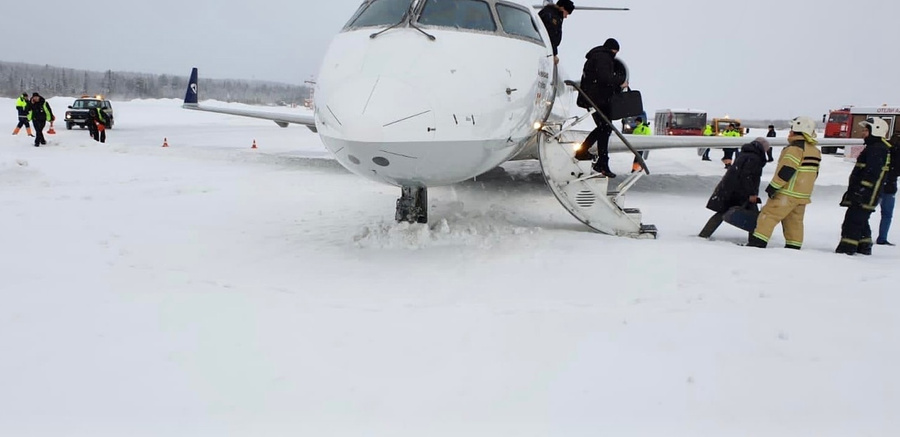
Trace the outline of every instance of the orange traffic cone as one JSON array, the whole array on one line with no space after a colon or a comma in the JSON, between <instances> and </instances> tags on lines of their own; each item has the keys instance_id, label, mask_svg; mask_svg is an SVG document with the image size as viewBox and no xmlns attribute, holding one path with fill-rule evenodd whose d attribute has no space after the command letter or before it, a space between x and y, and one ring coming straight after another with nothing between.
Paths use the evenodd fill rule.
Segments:
<instances>
[{"instance_id":1,"label":"orange traffic cone","mask_svg":"<svg viewBox=\"0 0 900 437\"><path fill-rule=\"evenodd\" d=\"M168 144L167 142L167 138L164 138L164 142L162 146L162 147L166 148L170 146Z\"/></svg>"},{"instance_id":2,"label":"orange traffic cone","mask_svg":"<svg viewBox=\"0 0 900 437\"><path fill-rule=\"evenodd\" d=\"M256 149L258 148L256 142L255 138L253 141L253 143L251 149Z\"/></svg>"},{"instance_id":3,"label":"orange traffic cone","mask_svg":"<svg viewBox=\"0 0 900 437\"><path fill-rule=\"evenodd\" d=\"M55 135L56 133L56 132L53 126L53 121L50 122L50 127L47 133L51 135Z\"/></svg>"}]
</instances>

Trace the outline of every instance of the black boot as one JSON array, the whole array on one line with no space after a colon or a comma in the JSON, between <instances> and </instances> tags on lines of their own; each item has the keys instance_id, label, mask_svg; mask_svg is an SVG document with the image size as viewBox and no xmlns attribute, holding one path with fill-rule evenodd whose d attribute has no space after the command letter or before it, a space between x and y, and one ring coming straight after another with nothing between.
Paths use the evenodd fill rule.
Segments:
<instances>
[{"instance_id":1,"label":"black boot","mask_svg":"<svg viewBox=\"0 0 900 437\"><path fill-rule=\"evenodd\" d=\"M869 243L860 243L858 247L857 248L857 253L863 255L872 255L873 244Z\"/></svg>"},{"instance_id":2,"label":"black boot","mask_svg":"<svg viewBox=\"0 0 900 437\"><path fill-rule=\"evenodd\" d=\"M748 246L752 247L761 248L766 248L767 246L767 242L759 238L754 235L750 235L748 242Z\"/></svg>"},{"instance_id":3,"label":"black boot","mask_svg":"<svg viewBox=\"0 0 900 437\"><path fill-rule=\"evenodd\" d=\"M837 248L836 247L835 253L850 255L855 255L857 252L857 246L845 242L841 242Z\"/></svg>"},{"instance_id":4,"label":"black boot","mask_svg":"<svg viewBox=\"0 0 900 437\"><path fill-rule=\"evenodd\" d=\"M718 213L710 218L704 227L700 232L698 236L702 238L710 238L712 234L716 231L723 221L724 214Z\"/></svg>"}]
</instances>

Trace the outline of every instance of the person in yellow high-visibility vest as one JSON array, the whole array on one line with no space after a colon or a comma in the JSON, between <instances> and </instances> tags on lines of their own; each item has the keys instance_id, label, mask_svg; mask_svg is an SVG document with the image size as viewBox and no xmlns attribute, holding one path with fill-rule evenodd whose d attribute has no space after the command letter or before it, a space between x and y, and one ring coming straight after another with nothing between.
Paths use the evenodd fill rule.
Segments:
<instances>
[{"instance_id":1,"label":"person in yellow high-visibility vest","mask_svg":"<svg viewBox=\"0 0 900 437\"><path fill-rule=\"evenodd\" d=\"M726 169L732 165L734 156L738 150L737 148L724 148L722 161ZM728 137L739 137L741 136L740 132L736 129L736 125L730 122L726 130L723 134L723 136Z\"/></svg>"},{"instance_id":2,"label":"person in yellow high-visibility vest","mask_svg":"<svg viewBox=\"0 0 900 437\"><path fill-rule=\"evenodd\" d=\"M711 125L707 124L703 132L703 136L712 136L714 135L713 130ZM707 147L703 153L702 158L703 161L711 161L710 156L709 158L710 149L708 148Z\"/></svg>"},{"instance_id":3,"label":"person in yellow high-visibility vest","mask_svg":"<svg viewBox=\"0 0 900 437\"><path fill-rule=\"evenodd\" d=\"M648 136L653 134L648 124L644 122L642 117L635 118L636 126L632 132L632 135L639 135ZM632 173L642 171L642 166L641 168L640 162L636 156L633 161ZM641 155L644 160L646 160L648 156L648 152L644 151L637 151Z\"/></svg>"},{"instance_id":4,"label":"person in yellow high-visibility vest","mask_svg":"<svg viewBox=\"0 0 900 437\"><path fill-rule=\"evenodd\" d=\"M30 137L34 137L28 118L28 93L24 93L16 100L16 107L18 114L18 123L12 134L17 136L23 126L26 128L27 135Z\"/></svg>"}]
</instances>

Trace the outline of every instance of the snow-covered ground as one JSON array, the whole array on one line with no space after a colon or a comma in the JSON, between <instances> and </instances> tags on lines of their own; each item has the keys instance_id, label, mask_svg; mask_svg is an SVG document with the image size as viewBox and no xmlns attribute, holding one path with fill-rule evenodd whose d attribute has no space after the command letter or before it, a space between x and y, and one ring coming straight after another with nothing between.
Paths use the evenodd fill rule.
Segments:
<instances>
[{"instance_id":1,"label":"snow-covered ground","mask_svg":"<svg viewBox=\"0 0 900 437\"><path fill-rule=\"evenodd\" d=\"M785 251L779 229L768 251L739 247L746 234L723 224L712 242L694 237L711 213L703 206L723 170L718 162L701 162L693 149L653 152L648 163L654 175L643 179L628 198L661 232L656 242L622 239L591 233L567 214L545 187L535 162L513 163L468 183L430 190L430 226L394 224L396 188L374 184L346 172L330 159L316 135L303 128L282 129L268 122L180 110L180 101L115 102L117 124L105 146L92 142L85 131L60 129L47 147L33 148L27 136L0 135L0 436L891 436L900 434L900 328L900 249L877 247L873 257L835 256L843 210L837 204L852 165L829 155L808 214L804 251ZM15 124L12 100L1 99L10 132ZM631 157L613 158L613 170L625 172ZM60 118L69 99L50 101Z\"/></svg>"}]
</instances>

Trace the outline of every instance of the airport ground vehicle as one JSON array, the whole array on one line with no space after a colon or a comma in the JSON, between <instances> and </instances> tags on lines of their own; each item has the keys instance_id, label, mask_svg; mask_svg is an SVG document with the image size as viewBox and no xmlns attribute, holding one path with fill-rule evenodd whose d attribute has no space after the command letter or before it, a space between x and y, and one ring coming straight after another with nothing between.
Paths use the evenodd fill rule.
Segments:
<instances>
[{"instance_id":1,"label":"airport ground vehicle","mask_svg":"<svg viewBox=\"0 0 900 437\"><path fill-rule=\"evenodd\" d=\"M707 121L707 112L688 109L662 109L656 111L654 119L655 124L654 135L701 136L705 128Z\"/></svg>"},{"instance_id":2,"label":"airport ground vehicle","mask_svg":"<svg viewBox=\"0 0 900 437\"><path fill-rule=\"evenodd\" d=\"M891 136L900 134L900 127L896 122L898 117L900 117L900 106L893 106L884 105L877 107L864 107L848 106L843 108L830 111L828 115L822 117L825 124L825 138L862 138L864 133L864 128L859 126L859 122L864 120L869 117L875 116L883 118L887 122L890 127ZM837 152L838 147L822 147L822 152L826 154L833 154Z\"/></svg>"},{"instance_id":3,"label":"airport ground vehicle","mask_svg":"<svg viewBox=\"0 0 900 437\"><path fill-rule=\"evenodd\" d=\"M66 129L70 130L76 125L82 128L86 128L90 111L97 108L101 108L109 119L109 124L108 128L112 130L114 123L114 114L111 102L100 95L92 96L84 95L74 101L72 105L68 106L68 109L65 114Z\"/></svg>"}]
</instances>

